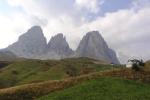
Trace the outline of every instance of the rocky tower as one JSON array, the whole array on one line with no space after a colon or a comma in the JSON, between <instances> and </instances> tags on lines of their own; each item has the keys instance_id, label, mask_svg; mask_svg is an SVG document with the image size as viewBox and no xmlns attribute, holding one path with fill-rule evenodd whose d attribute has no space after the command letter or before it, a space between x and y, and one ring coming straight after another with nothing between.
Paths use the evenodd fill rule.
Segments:
<instances>
[{"instance_id":1,"label":"rocky tower","mask_svg":"<svg viewBox=\"0 0 150 100\"><path fill-rule=\"evenodd\" d=\"M68 57L72 54L73 54L72 48L71 50L67 42L65 37L64 37L62 33L60 33L58 34L51 38L51 39L48 44L47 49L48 54L52 54L52 52L54 56L54 54L57 55L58 58L64 58ZM54 58L56 57L51 57Z\"/></svg>"},{"instance_id":2,"label":"rocky tower","mask_svg":"<svg viewBox=\"0 0 150 100\"><path fill-rule=\"evenodd\" d=\"M90 31L92 32L88 32L83 38L80 42L80 43L76 51L76 56L79 57L87 57L96 59L108 61L109 62L118 63L118 62L115 52L114 52L110 49L109 49L107 44L103 38L99 33L98 31Z\"/></svg>"},{"instance_id":3,"label":"rocky tower","mask_svg":"<svg viewBox=\"0 0 150 100\"><path fill-rule=\"evenodd\" d=\"M38 56L38 55L42 55L45 51L47 45L46 40L46 39L43 34L42 30L40 26L35 26L30 29L24 34L20 36L18 41L15 43L9 46L7 49L8 50L12 52L18 56L21 57L30 58L34 58Z\"/></svg>"}]
</instances>

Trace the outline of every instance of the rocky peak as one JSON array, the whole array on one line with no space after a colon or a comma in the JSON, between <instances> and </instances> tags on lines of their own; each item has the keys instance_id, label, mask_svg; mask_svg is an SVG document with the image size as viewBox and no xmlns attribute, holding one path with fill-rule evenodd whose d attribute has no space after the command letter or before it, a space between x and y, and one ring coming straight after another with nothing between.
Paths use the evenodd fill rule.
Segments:
<instances>
[{"instance_id":1,"label":"rocky peak","mask_svg":"<svg viewBox=\"0 0 150 100\"><path fill-rule=\"evenodd\" d=\"M18 41L7 48L9 50L15 54L21 57L31 58L35 58L34 57L43 53L45 49L47 44L46 42L46 38L45 38L42 30L40 26L34 26L27 31L27 32L20 36Z\"/></svg>"},{"instance_id":2,"label":"rocky peak","mask_svg":"<svg viewBox=\"0 0 150 100\"><path fill-rule=\"evenodd\" d=\"M19 37L19 40L30 39L45 39L43 38L44 36L43 32L40 26L34 26L32 27L25 33Z\"/></svg>"},{"instance_id":3,"label":"rocky peak","mask_svg":"<svg viewBox=\"0 0 150 100\"><path fill-rule=\"evenodd\" d=\"M65 43L66 45L66 40L62 33L58 33L58 34L52 37L48 44L49 49L52 45L52 44L57 45L55 44L60 44L60 42Z\"/></svg>"},{"instance_id":4,"label":"rocky peak","mask_svg":"<svg viewBox=\"0 0 150 100\"><path fill-rule=\"evenodd\" d=\"M113 62L113 59L111 59L116 57L111 57L115 55L116 54L110 54L110 49L109 49L107 44L103 38L98 31L92 31L90 32L89 32L84 36L79 45L76 51L76 55L80 57L87 57L97 59L104 60L109 62Z\"/></svg>"},{"instance_id":5,"label":"rocky peak","mask_svg":"<svg viewBox=\"0 0 150 100\"><path fill-rule=\"evenodd\" d=\"M70 49L69 45L66 40L66 38L62 35L64 34L60 33L58 34L51 38L51 39L48 44L48 50L47 48L48 52L55 52L55 53L60 55L63 56L70 56L68 55L72 54L73 51Z\"/></svg>"},{"instance_id":6,"label":"rocky peak","mask_svg":"<svg viewBox=\"0 0 150 100\"><path fill-rule=\"evenodd\" d=\"M116 54L112 49L110 49L105 41L98 31L92 31L87 33L80 42L80 43L76 51L75 52L71 49L70 49L69 45L66 40L65 36L61 33L58 34L52 37L48 44L47 43L42 30L40 26L32 26L27 32L20 36L18 41L11 45L7 48L5 49L13 53L19 57L29 58L44 59L58 59L72 57L87 57L101 60L105 60L105 61L117 63L118 61Z\"/></svg>"}]
</instances>

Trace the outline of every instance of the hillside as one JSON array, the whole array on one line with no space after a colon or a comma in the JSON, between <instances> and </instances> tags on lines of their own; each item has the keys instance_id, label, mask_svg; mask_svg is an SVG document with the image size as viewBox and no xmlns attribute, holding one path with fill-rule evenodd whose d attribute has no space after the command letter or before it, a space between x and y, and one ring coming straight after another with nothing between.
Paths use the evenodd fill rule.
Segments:
<instances>
[{"instance_id":1,"label":"hillside","mask_svg":"<svg viewBox=\"0 0 150 100\"><path fill-rule=\"evenodd\" d=\"M29 83L35 83L44 81L49 80L58 80L70 77L78 76L84 74L106 70L109 70L113 68L114 67L108 64L104 64L104 62L96 60L85 58L69 58L71 59L55 60L43 60L45 61L39 60L28 60L16 61L9 65L5 67L0 70L0 88L4 88L12 86L24 84Z\"/></svg>"},{"instance_id":2,"label":"hillside","mask_svg":"<svg viewBox=\"0 0 150 100\"><path fill-rule=\"evenodd\" d=\"M95 95L96 99L100 98L97 94L99 94L99 90L105 92L101 94L103 96L101 98L106 98L106 99L103 100L109 100L107 98L110 94L110 97L114 98L114 100L116 100L116 97L119 97L119 99L117 100L137 100L131 98L144 98L144 100L148 100L150 99L149 95L149 91L150 85L146 83L149 83L150 77L149 79L150 72L136 72L129 69L115 69L117 70L112 70L100 72L90 73L92 74L83 75L75 77L63 79L62 80L48 81L36 83L21 85L13 87L2 89L0 89L0 99L5 100L32 100L36 98L40 97L49 93L50 97L49 96L43 97L41 98L48 98L46 99L41 99L44 100L62 100L65 98L68 100L65 95L62 94L65 93L71 93L69 97L74 99L72 100L78 100L75 94L74 93L75 91L79 92L80 97L80 93L83 94L79 100L87 96L89 97L91 94L91 96ZM82 86L82 84L91 84L92 85L85 85L85 86L82 91L82 88L84 85ZM72 90L65 90L67 89L71 88L70 89ZM97 84L101 84L101 86L99 85ZM51 99L51 97L53 98L55 99ZM93 98L90 99L94 100ZM121 98L121 97L125 97L123 98ZM96 85L95 83L96 80ZM73 85L73 90L72 88ZM60 95L59 93L60 90Z\"/></svg>"},{"instance_id":3,"label":"hillside","mask_svg":"<svg viewBox=\"0 0 150 100\"><path fill-rule=\"evenodd\" d=\"M133 70L124 68L119 65L111 65L105 62L97 60L86 58L67 58L69 59L57 60L28 60L16 61L5 67L0 70L0 83L1 87L0 92L0 99L3 100L36 100L34 99L41 100L85 100L83 99L90 100L100 100L98 99L107 100L137 100L144 100L149 100L150 98L149 94L150 86L148 83L150 82L150 76L149 78L150 72L143 70L137 72ZM149 62L147 62L145 69L149 67Z\"/></svg>"},{"instance_id":4,"label":"hillside","mask_svg":"<svg viewBox=\"0 0 150 100\"><path fill-rule=\"evenodd\" d=\"M7 61L0 61L0 69L5 67L12 63L13 62Z\"/></svg>"},{"instance_id":5,"label":"hillside","mask_svg":"<svg viewBox=\"0 0 150 100\"><path fill-rule=\"evenodd\" d=\"M122 78L116 78L106 77L104 78L99 78L90 80L81 84L79 84L75 86L59 91L52 93L49 94L38 99L36 100L149 100L150 98L150 94L149 96L150 90L150 86L149 85L141 84L143 83L138 83L134 81L121 79Z\"/></svg>"},{"instance_id":6,"label":"hillside","mask_svg":"<svg viewBox=\"0 0 150 100\"><path fill-rule=\"evenodd\" d=\"M150 61L147 61L145 65L145 70L150 71Z\"/></svg>"}]
</instances>

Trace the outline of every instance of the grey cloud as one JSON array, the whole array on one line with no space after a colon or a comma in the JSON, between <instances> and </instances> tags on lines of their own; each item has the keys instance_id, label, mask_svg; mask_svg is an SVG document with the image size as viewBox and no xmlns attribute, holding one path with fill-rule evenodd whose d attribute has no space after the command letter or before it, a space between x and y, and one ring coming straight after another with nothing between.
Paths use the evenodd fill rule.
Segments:
<instances>
[{"instance_id":1,"label":"grey cloud","mask_svg":"<svg viewBox=\"0 0 150 100\"><path fill-rule=\"evenodd\" d=\"M43 18L40 18L36 16L31 16L30 18L30 22L34 25L36 25L43 26L43 27L47 25L48 24L48 20Z\"/></svg>"}]
</instances>

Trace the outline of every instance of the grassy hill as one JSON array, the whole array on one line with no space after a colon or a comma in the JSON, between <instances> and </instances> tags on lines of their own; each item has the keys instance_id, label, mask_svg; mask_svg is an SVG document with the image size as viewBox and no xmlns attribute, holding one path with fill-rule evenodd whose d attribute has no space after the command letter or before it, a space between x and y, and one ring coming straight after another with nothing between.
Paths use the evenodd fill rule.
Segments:
<instances>
[{"instance_id":1,"label":"grassy hill","mask_svg":"<svg viewBox=\"0 0 150 100\"><path fill-rule=\"evenodd\" d=\"M57 100L112 100L150 100L149 92L150 88L149 81L150 83L150 74L149 68L150 63L148 61L144 69L138 72L133 70L124 68L119 65L110 65L105 62L87 58L69 58L71 59L55 60L46 60L42 61L40 60L25 60L15 61L10 63L5 67L0 70L0 86L5 89L0 89L0 100Z\"/></svg>"},{"instance_id":2,"label":"grassy hill","mask_svg":"<svg viewBox=\"0 0 150 100\"><path fill-rule=\"evenodd\" d=\"M146 71L150 71L150 61L147 61L145 64L145 69Z\"/></svg>"},{"instance_id":3,"label":"grassy hill","mask_svg":"<svg viewBox=\"0 0 150 100\"><path fill-rule=\"evenodd\" d=\"M69 58L71 59L55 60L49 60L45 61L37 60L26 60L16 61L4 68L0 69L0 88L4 88L12 86L24 84L31 83L35 83L44 81L49 80L58 80L70 77L74 77L77 76L94 72L102 71L107 70L114 68L112 65L106 64L104 62L86 58ZM115 67L116 68L119 66Z\"/></svg>"},{"instance_id":4,"label":"grassy hill","mask_svg":"<svg viewBox=\"0 0 150 100\"><path fill-rule=\"evenodd\" d=\"M12 63L11 61L0 61L0 69L5 67Z\"/></svg>"},{"instance_id":5,"label":"grassy hill","mask_svg":"<svg viewBox=\"0 0 150 100\"><path fill-rule=\"evenodd\" d=\"M111 100L116 100L117 97L119 98L117 100L142 100L140 99L135 99L138 98L144 98L144 100L148 100L150 99L149 95L150 85L146 83L149 82L150 78L149 79L150 72L136 72L129 69L114 69L116 70L112 70L100 72L96 72L88 74L70 78L59 80L51 81L51 80L43 82L29 84L21 85L13 87L2 89L0 89L0 99L5 100L34 100L38 98L42 100L68 100L71 98L75 98L70 100L81 100L84 98L87 100L89 99L94 100L94 99L89 97L90 95L94 97L95 94L95 100L98 100L98 98L104 98L104 100L109 100L109 94L113 99ZM41 96L48 94L50 95L42 97ZM80 97L76 97L77 95L82 96ZM100 91L104 92L102 93L98 92ZM92 85L87 85L87 84L91 84ZM76 92L76 91L80 93L76 93ZM68 98L66 97L71 96ZM86 98L88 99L85 98L88 97L90 98ZM136 76L138 75L139 77Z\"/></svg>"},{"instance_id":6,"label":"grassy hill","mask_svg":"<svg viewBox=\"0 0 150 100\"><path fill-rule=\"evenodd\" d=\"M88 81L74 86L63 90L52 93L49 94L38 99L36 100L150 100L150 86L140 83L134 82L136 81L127 80L119 78L105 77L101 78L99 78L93 79Z\"/></svg>"}]
</instances>

